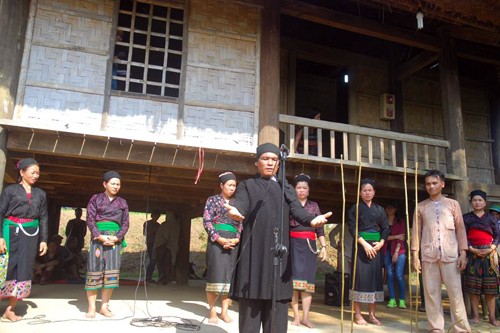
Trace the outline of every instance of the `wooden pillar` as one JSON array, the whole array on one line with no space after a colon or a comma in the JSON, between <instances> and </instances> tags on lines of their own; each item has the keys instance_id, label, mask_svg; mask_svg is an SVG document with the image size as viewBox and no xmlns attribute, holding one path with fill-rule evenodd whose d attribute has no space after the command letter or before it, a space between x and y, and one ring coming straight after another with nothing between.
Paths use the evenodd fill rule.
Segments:
<instances>
[{"instance_id":1,"label":"wooden pillar","mask_svg":"<svg viewBox=\"0 0 500 333\"><path fill-rule=\"evenodd\" d=\"M191 212L193 209L186 208L184 209L180 209L175 211L179 219L180 226L179 235L178 249L175 268L176 284L179 285L187 285L189 280L189 268L190 246L191 220L191 216L184 212Z\"/></svg>"},{"instance_id":2,"label":"wooden pillar","mask_svg":"<svg viewBox=\"0 0 500 333\"><path fill-rule=\"evenodd\" d=\"M447 172L460 176L464 180L454 183L454 198L460 202L463 212L467 211L468 207L468 190L467 167L465 144L465 135L464 131L459 78L455 46L454 40L449 36L449 32L443 28L440 32L442 47L441 55L439 59L443 114L445 139L450 142L450 147L447 151Z\"/></svg>"},{"instance_id":3,"label":"wooden pillar","mask_svg":"<svg viewBox=\"0 0 500 333\"><path fill-rule=\"evenodd\" d=\"M59 233L60 218L61 212L61 205L54 201L49 199L48 202L48 233L49 239L48 238L49 242L53 236Z\"/></svg>"},{"instance_id":4,"label":"wooden pillar","mask_svg":"<svg viewBox=\"0 0 500 333\"><path fill-rule=\"evenodd\" d=\"M389 93L395 94L395 119L390 122L390 127L391 131L402 133L405 133L404 114L403 91L402 81L397 77L397 71L399 63L400 55L397 48L395 48L394 44L390 43L389 47L391 51L390 56L390 61L388 70L389 76ZM399 166L403 166L403 162L402 144L399 142L397 142L396 159L401 162ZM383 43L387 44L390 42L385 42Z\"/></svg>"},{"instance_id":5,"label":"wooden pillar","mask_svg":"<svg viewBox=\"0 0 500 333\"><path fill-rule=\"evenodd\" d=\"M1 118L11 119L13 115L19 80L25 35L27 25L30 2L29 0L7 0L5 1L0 1L0 15L2 19L0 23L0 49L2 53L0 60L0 102Z\"/></svg>"},{"instance_id":6,"label":"wooden pillar","mask_svg":"<svg viewBox=\"0 0 500 333\"><path fill-rule=\"evenodd\" d=\"M7 141L7 130L4 128L0 126L0 193L2 192L5 178L5 174L7 165L7 155L6 157L7 151L6 147Z\"/></svg>"},{"instance_id":7,"label":"wooden pillar","mask_svg":"<svg viewBox=\"0 0 500 333\"><path fill-rule=\"evenodd\" d=\"M259 119L259 136L258 140L259 144L266 142L279 143L279 90L280 77L280 0L263 0L261 31L260 80L260 96Z\"/></svg>"},{"instance_id":8,"label":"wooden pillar","mask_svg":"<svg viewBox=\"0 0 500 333\"><path fill-rule=\"evenodd\" d=\"M495 87L491 90L490 106L491 116L490 120L492 137L490 138L493 140L492 149L495 183L500 185L500 68L497 68L497 83Z\"/></svg>"}]
</instances>

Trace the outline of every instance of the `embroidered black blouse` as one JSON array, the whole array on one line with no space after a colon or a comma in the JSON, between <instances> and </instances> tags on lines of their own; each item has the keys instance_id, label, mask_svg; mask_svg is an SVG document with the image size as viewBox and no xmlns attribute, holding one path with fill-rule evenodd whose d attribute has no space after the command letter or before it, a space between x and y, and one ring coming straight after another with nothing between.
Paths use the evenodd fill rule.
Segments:
<instances>
[{"instance_id":1,"label":"embroidered black blouse","mask_svg":"<svg viewBox=\"0 0 500 333\"><path fill-rule=\"evenodd\" d=\"M3 238L3 224L4 218L11 216L29 219L38 219L40 224L40 242L47 242L48 238L48 217L46 195L44 191L36 187L31 187L31 196L29 199L23 186L19 184L13 184L6 187L0 196L0 221L1 225L0 232L0 238Z\"/></svg>"}]
</instances>

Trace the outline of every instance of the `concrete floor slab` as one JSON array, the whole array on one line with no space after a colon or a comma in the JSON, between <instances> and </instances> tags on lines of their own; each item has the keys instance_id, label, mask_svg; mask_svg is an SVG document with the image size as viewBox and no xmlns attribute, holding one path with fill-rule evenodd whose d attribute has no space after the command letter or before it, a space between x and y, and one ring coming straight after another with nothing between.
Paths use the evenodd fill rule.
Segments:
<instances>
[{"instance_id":1,"label":"concrete floor slab","mask_svg":"<svg viewBox=\"0 0 500 333\"><path fill-rule=\"evenodd\" d=\"M157 332L186 332L187 327L182 327L182 324L194 324L202 333L238 333L238 303L234 302L229 312L235 322L227 324L221 321L218 325L208 324L204 318L207 313L207 306L204 289L205 282L191 280L188 286L177 286L173 284L163 286L152 284L146 289L142 286L120 286L113 294L110 306L115 315L111 320L100 315L93 319L86 319L87 301L82 284L62 284L34 285L30 298L18 303L18 313L24 316L24 320L14 323L4 321L0 322L0 333L17 333L90 332L94 331L103 332ZM312 330L302 326L297 327L289 324L288 332L293 333L305 332L312 333L322 333L341 332L340 321L340 308L323 304L323 290L319 287L314 297L310 317L316 327ZM365 327L354 325L354 332L386 333L391 332L410 332L410 310L388 309L381 303L377 308L378 317L384 325L380 327L369 325ZM483 322L473 328L473 332L496 332L500 331L487 323ZM350 307L345 310L343 332L350 332ZM426 332L425 313L419 313L419 332ZM178 324L178 326L165 327L159 322L154 321L155 316ZM153 318L145 323L132 321L142 318ZM0 304L0 311L5 311L6 300ZM289 317L292 320L292 312L290 308ZM446 325L450 325L448 315ZM416 332L415 322L412 331ZM139 327L149 325L146 329Z\"/></svg>"}]
</instances>

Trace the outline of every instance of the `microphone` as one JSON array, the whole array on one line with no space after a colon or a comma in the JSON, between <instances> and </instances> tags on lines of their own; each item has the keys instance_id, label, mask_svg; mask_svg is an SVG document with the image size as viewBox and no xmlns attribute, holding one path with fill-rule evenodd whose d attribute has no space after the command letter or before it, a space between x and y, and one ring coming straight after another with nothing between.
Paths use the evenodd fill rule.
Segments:
<instances>
[{"instance_id":1,"label":"microphone","mask_svg":"<svg viewBox=\"0 0 500 333\"><path fill-rule=\"evenodd\" d=\"M279 148L282 153L286 153L288 155L290 152L286 145L285 144L281 144L280 148Z\"/></svg>"},{"instance_id":2,"label":"microphone","mask_svg":"<svg viewBox=\"0 0 500 333\"><path fill-rule=\"evenodd\" d=\"M286 145L282 144L281 145L279 149L280 151L280 158L281 160L285 160L289 154L290 152Z\"/></svg>"}]
</instances>

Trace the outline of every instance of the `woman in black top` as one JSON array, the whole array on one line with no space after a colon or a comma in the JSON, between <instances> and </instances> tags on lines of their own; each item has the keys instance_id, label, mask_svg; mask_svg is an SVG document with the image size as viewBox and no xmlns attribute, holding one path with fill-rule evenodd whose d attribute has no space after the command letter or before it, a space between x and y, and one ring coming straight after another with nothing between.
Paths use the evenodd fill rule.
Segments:
<instances>
[{"instance_id":1,"label":"woman in black top","mask_svg":"<svg viewBox=\"0 0 500 333\"><path fill-rule=\"evenodd\" d=\"M349 231L353 238L353 241L358 243L358 249L356 263L353 262L352 272L356 268L356 277L350 294L350 298L354 303L354 322L359 325L367 325L367 321L378 326L382 325L375 315L376 307L376 302L382 302L384 299L384 295L382 271L382 263L383 257L381 250L390 232L387 217L384 208L374 203L373 199L375 195L375 181L367 178L360 181L360 198L358 210L358 219L356 220L356 205L353 205L348 212L348 223ZM368 319L366 322L361 313L361 306L362 302L368 304ZM356 222L358 223L358 232L356 235ZM353 242L353 253L354 253L355 244Z\"/></svg>"},{"instance_id":2,"label":"woman in black top","mask_svg":"<svg viewBox=\"0 0 500 333\"><path fill-rule=\"evenodd\" d=\"M20 161L17 166L19 171L18 183L10 185L5 188L0 197L0 221L1 225L0 232L0 253L6 253L10 256L5 283L0 290L0 298L8 298L8 305L2 317L11 321L17 321L22 318L14 313L14 309L18 300L28 297L31 291L31 281L33 268L37 250L40 256L44 255L47 251L48 225L48 218L45 192L34 186L40 175L39 164L32 158L27 158Z\"/></svg>"}]
</instances>

